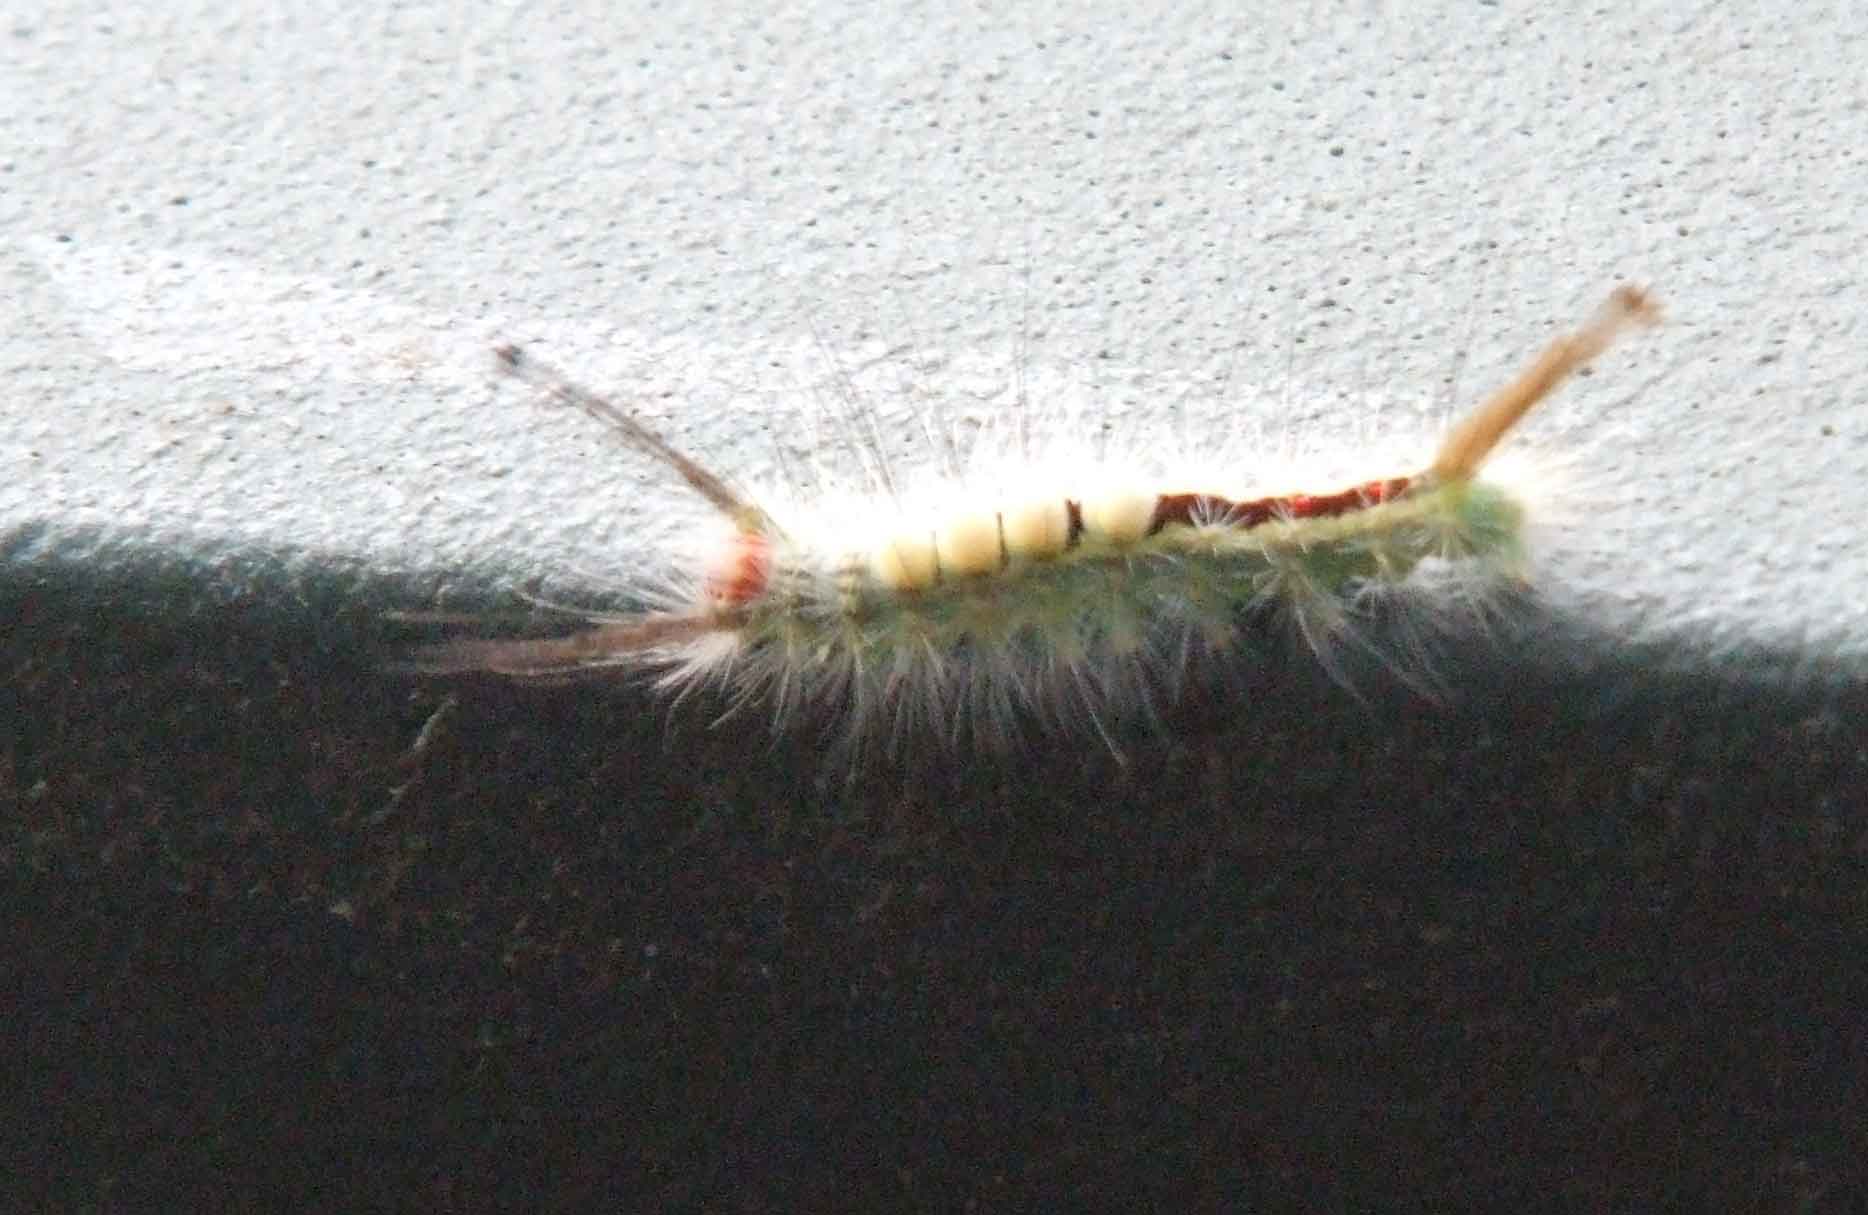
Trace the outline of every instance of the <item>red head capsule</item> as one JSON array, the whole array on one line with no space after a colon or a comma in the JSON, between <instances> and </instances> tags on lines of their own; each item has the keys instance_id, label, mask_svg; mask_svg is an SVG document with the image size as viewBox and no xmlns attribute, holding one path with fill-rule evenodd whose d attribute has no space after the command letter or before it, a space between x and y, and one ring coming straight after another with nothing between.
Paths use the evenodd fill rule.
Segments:
<instances>
[{"instance_id":1,"label":"red head capsule","mask_svg":"<svg viewBox=\"0 0 1868 1215\"><path fill-rule=\"evenodd\" d=\"M706 579L706 591L711 600L720 606L740 606L759 598L767 589L771 566L771 552L769 540L757 532L738 531L727 543Z\"/></svg>"}]
</instances>

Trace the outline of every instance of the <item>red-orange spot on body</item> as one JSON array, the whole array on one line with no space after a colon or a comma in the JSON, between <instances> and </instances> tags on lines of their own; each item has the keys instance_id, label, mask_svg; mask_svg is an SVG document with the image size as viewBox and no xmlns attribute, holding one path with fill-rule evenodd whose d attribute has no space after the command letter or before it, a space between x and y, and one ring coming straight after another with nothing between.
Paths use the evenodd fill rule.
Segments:
<instances>
[{"instance_id":1,"label":"red-orange spot on body","mask_svg":"<svg viewBox=\"0 0 1868 1215\"><path fill-rule=\"evenodd\" d=\"M1212 494L1166 494L1158 498L1151 533L1170 525L1215 524L1245 530L1276 519L1314 519L1340 516L1399 498L1409 487L1413 478L1401 477L1367 482L1336 493L1323 495L1295 494L1237 502Z\"/></svg>"},{"instance_id":2,"label":"red-orange spot on body","mask_svg":"<svg viewBox=\"0 0 1868 1215\"><path fill-rule=\"evenodd\" d=\"M707 580L706 589L709 597L717 603L732 606L743 605L763 595L768 587L771 565L770 542L761 534L743 531L737 533L729 542Z\"/></svg>"}]
</instances>

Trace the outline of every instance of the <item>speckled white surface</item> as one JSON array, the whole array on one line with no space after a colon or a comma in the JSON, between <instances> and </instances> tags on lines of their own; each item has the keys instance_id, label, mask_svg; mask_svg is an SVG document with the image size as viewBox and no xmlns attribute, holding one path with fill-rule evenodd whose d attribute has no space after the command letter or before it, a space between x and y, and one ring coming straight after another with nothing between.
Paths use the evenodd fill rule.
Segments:
<instances>
[{"instance_id":1,"label":"speckled white surface","mask_svg":"<svg viewBox=\"0 0 1868 1215\"><path fill-rule=\"evenodd\" d=\"M319 10L252 3L70 5L10 20L0 50L6 397L0 408L0 534L44 528L12 561L110 560L121 544L155 541L204 556L264 550L297 561L360 560L389 572L616 570L641 558L651 474L582 424L491 384L487 344L508 337L649 408L680 441L726 468L762 468L824 385L825 354L874 374L863 399L890 413L889 382L940 395L998 375L1107 395L1114 413L1170 398L1194 409L1339 426L1374 399L1433 402L1482 390L1622 278L1651 283L1668 302L1669 327L1612 356L1523 437L1530 449L1588 456L1588 539L1557 572L1565 591L1608 618L1836 650L1868 635L1868 548L1856 490L1868 466L1862 251L1868 244L1868 122L1856 66L1868 60L1868 18L1850 11L1639 2L1576 17L1558 7L1342 4L1309 20L1121 4L1019 5L1014 17L940 4L794 4L723 18L720 4L323 5Z\"/></svg>"}]
</instances>

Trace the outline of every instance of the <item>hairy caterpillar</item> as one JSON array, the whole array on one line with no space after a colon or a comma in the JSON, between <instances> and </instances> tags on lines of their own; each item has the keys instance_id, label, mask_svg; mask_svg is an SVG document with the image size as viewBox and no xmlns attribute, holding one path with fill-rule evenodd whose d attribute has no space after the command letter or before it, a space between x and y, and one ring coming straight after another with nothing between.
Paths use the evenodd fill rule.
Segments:
<instances>
[{"instance_id":1,"label":"hairy caterpillar","mask_svg":"<svg viewBox=\"0 0 1868 1215\"><path fill-rule=\"evenodd\" d=\"M1427 467L1301 492L1268 492L1212 474L1151 470L1152 481L1107 462L1021 465L1018 450L910 493L878 456L849 490L808 479L789 501L751 496L667 442L632 411L581 387L508 345L496 351L502 370L604 423L627 443L673 470L711 508L718 533L644 595L648 611L584 615L582 631L551 639L461 639L424 647L414 665L429 672L486 671L541 679L646 667L671 692L717 681L735 708L765 699L781 720L799 708L839 714L856 737L873 730L994 738L1021 712L1059 720L1073 704L1102 735L1161 667L1178 669L1191 649L1250 645L1246 616L1281 615L1322 655L1373 603L1404 594L1471 593L1506 584L1522 570L1525 505L1479 475L1489 455L1535 405L1632 325L1655 323L1660 309L1643 288L1620 286L1581 328L1552 342L1519 375L1451 428Z\"/></svg>"}]
</instances>

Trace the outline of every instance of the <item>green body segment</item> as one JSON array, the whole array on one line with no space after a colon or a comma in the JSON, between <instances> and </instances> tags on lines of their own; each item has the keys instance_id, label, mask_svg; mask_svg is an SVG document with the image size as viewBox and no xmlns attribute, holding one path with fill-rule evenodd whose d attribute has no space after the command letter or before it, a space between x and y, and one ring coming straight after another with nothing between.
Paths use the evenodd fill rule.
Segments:
<instances>
[{"instance_id":1,"label":"green body segment","mask_svg":"<svg viewBox=\"0 0 1868 1215\"><path fill-rule=\"evenodd\" d=\"M769 592L747 608L742 637L747 654L784 655L788 666L881 674L914 666L940 667L950 654L991 652L1032 655L1050 665L1075 665L1128 652L1166 626L1217 638L1230 637L1242 612L1269 606L1332 621L1361 596L1400 589L1424 561L1439 561L1469 582L1486 583L1518 572L1524 511L1518 500L1496 486L1469 480L1418 487L1396 499L1325 519L1276 519L1245 530L1229 524L1171 525L1130 545L1084 543L1053 559L1016 562L993 574L949 579L926 589L906 592L888 588L868 573L867 554L854 554L831 581L818 567L800 568L779 554ZM827 581L840 589L827 597Z\"/></svg>"}]
</instances>

